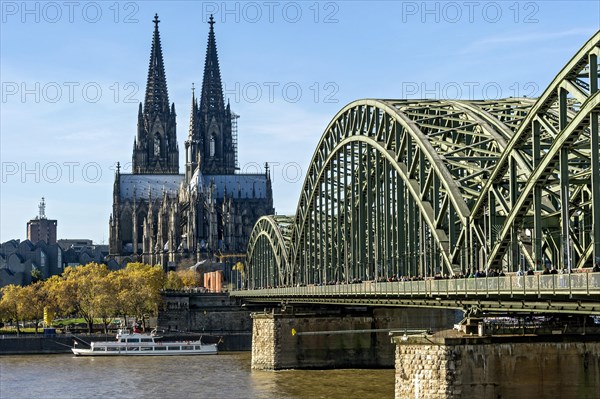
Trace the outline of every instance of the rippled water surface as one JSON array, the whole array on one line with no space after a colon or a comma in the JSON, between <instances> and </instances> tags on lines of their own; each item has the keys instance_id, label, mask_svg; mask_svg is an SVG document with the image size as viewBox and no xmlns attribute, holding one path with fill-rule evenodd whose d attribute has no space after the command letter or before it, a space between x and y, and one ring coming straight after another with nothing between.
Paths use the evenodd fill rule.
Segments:
<instances>
[{"instance_id":1,"label":"rippled water surface","mask_svg":"<svg viewBox=\"0 0 600 399\"><path fill-rule=\"evenodd\" d=\"M0 356L0 399L63 398L179 398L183 399L200 398L273 399L277 398L306 399L322 398L327 399L341 398L380 399L394 397L394 370L365 370L351 369L347 370L305 371L290 370L273 372L250 370L250 352L222 353L216 356L160 357L113 357L109 358L91 357L75 357L66 355Z\"/></svg>"}]
</instances>

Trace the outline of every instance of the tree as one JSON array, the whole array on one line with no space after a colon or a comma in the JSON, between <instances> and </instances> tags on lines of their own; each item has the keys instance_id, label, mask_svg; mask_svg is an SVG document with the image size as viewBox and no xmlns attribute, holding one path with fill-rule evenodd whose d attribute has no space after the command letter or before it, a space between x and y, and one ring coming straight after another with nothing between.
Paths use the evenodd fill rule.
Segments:
<instances>
[{"instance_id":1,"label":"tree","mask_svg":"<svg viewBox=\"0 0 600 399\"><path fill-rule=\"evenodd\" d=\"M43 282L46 295L46 308L55 315L59 315L65 317L71 315L74 311L72 308L64 309L62 305L63 305L63 299L60 291L62 288L62 276L58 275L53 275L48 279Z\"/></svg>"},{"instance_id":2,"label":"tree","mask_svg":"<svg viewBox=\"0 0 600 399\"><path fill-rule=\"evenodd\" d=\"M121 270L120 282L121 288L119 295L120 300L124 305L125 313L136 316L137 320L141 320L144 331L146 326L146 318L150 315L156 315L159 307L162 302L161 291L164 285L165 275L160 265L152 266L140 263L129 263L126 268Z\"/></svg>"},{"instance_id":3,"label":"tree","mask_svg":"<svg viewBox=\"0 0 600 399\"><path fill-rule=\"evenodd\" d=\"M107 286L103 281L110 272L106 265L94 263L90 263L84 266L74 267L66 267L60 279L54 281L51 293L55 302L64 314L75 313L84 319L88 327L88 332L92 333L94 316L98 313L103 301L111 300L110 294L106 294Z\"/></svg>"},{"instance_id":4,"label":"tree","mask_svg":"<svg viewBox=\"0 0 600 399\"><path fill-rule=\"evenodd\" d=\"M244 287L246 279L246 274L245 267L244 263L238 261L232 268L232 270L237 271L240 273L241 280L241 284L242 288ZM240 288L236 286L236 290L238 288Z\"/></svg>"},{"instance_id":5,"label":"tree","mask_svg":"<svg viewBox=\"0 0 600 399\"><path fill-rule=\"evenodd\" d=\"M4 316L6 318L16 323L17 333L21 333L19 324L22 319L23 309L23 304L22 297L23 287L11 284L0 289L0 292L2 296L0 300L0 311Z\"/></svg>"},{"instance_id":6,"label":"tree","mask_svg":"<svg viewBox=\"0 0 600 399\"><path fill-rule=\"evenodd\" d=\"M101 318L103 325L104 333L108 335L108 325L112 319L118 312L117 298L118 290L117 276L116 273L112 272L102 276L96 276L95 286L97 289L97 295L95 299L95 309L97 316Z\"/></svg>"},{"instance_id":7,"label":"tree","mask_svg":"<svg viewBox=\"0 0 600 399\"><path fill-rule=\"evenodd\" d=\"M124 292L126 288L128 283L128 279L123 269L118 271L111 273L113 282L116 292L114 304L115 307L114 314L123 317L124 321L124 326L128 326L128 313L129 307L126 300L126 296L127 296Z\"/></svg>"},{"instance_id":8,"label":"tree","mask_svg":"<svg viewBox=\"0 0 600 399\"><path fill-rule=\"evenodd\" d=\"M180 290L182 289L184 285L182 279L178 273L174 271L169 271L167 275L165 280L165 284L164 288L168 290Z\"/></svg>"},{"instance_id":9,"label":"tree","mask_svg":"<svg viewBox=\"0 0 600 399\"><path fill-rule=\"evenodd\" d=\"M43 276L40 270L39 269L34 267L33 269L32 267L31 274L32 282L34 283L39 281L43 279Z\"/></svg>"},{"instance_id":10,"label":"tree","mask_svg":"<svg viewBox=\"0 0 600 399\"><path fill-rule=\"evenodd\" d=\"M37 335L39 325L43 318L47 294L43 282L39 281L30 285L22 287L20 295L22 314L23 320L32 320L35 324L35 332Z\"/></svg>"},{"instance_id":11,"label":"tree","mask_svg":"<svg viewBox=\"0 0 600 399\"><path fill-rule=\"evenodd\" d=\"M200 284L200 274L195 271L196 270L190 269L184 269L186 270L181 270L177 272L181 279L184 287L198 287Z\"/></svg>"}]
</instances>

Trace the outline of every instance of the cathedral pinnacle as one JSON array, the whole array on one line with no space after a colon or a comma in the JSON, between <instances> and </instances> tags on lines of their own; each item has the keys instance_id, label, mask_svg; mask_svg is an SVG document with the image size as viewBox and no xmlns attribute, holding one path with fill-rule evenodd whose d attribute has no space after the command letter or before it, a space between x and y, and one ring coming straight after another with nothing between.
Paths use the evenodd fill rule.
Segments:
<instances>
[{"instance_id":1,"label":"cathedral pinnacle","mask_svg":"<svg viewBox=\"0 0 600 399\"><path fill-rule=\"evenodd\" d=\"M195 96L195 87L193 82L192 85L192 102L191 107L190 120L188 140L198 140L197 134L198 135L197 128L198 130L198 109L197 102Z\"/></svg>"}]
</instances>

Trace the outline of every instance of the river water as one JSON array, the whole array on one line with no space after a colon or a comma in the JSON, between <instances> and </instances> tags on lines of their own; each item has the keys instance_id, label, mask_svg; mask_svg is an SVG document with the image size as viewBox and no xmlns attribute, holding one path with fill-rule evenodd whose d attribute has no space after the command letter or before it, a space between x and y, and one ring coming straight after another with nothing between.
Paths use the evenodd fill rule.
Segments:
<instances>
[{"instance_id":1,"label":"river water","mask_svg":"<svg viewBox=\"0 0 600 399\"><path fill-rule=\"evenodd\" d=\"M377 370L364 369L260 371L250 370L251 352L223 352L215 356L122 357L76 357L69 355L36 355L0 356L0 399L127 398L165 398L190 399L194 398L235 399L336 399L375 399L394 398L394 369Z\"/></svg>"}]
</instances>

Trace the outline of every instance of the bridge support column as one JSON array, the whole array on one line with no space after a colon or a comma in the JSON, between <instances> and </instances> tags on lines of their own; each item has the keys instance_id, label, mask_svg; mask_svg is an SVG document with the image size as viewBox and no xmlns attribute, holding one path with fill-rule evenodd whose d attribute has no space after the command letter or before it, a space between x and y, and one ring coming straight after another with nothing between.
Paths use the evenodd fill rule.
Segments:
<instances>
[{"instance_id":1,"label":"bridge support column","mask_svg":"<svg viewBox=\"0 0 600 399\"><path fill-rule=\"evenodd\" d=\"M597 398L600 391L600 337L586 336L501 336L490 337L465 336L453 331L429 336L393 337L396 347L395 398L437 399L478 398L482 399L515 398Z\"/></svg>"},{"instance_id":2,"label":"bridge support column","mask_svg":"<svg viewBox=\"0 0 600 399\"><path fill-rule=\"evenodd\" d=\"M451 310L386 308L372 309L361 308L328 310L291 310L283 313L272 311L252 314L253 323L252 342L252 368L265 370L294 369L318 369L358 367L365 368L394 367L394 347L389 338L389 329L413 328L438 330L448 328L458 321L463 313Z\"/></svg>"}]
</instances>

